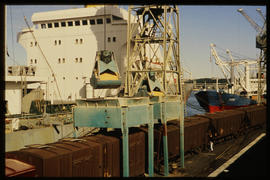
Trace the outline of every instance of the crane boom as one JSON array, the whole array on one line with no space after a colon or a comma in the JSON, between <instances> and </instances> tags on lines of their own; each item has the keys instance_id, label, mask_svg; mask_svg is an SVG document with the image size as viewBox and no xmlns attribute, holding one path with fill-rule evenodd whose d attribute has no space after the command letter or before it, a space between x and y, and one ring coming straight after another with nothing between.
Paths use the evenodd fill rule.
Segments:
<instances>
[{"instance_id":1,"label":"crane boom","mask_svg":"<svg viewBox=\"0 0 270 180\"><path fill-rule=\"evenodd\" d=\"M265 23L266 20L265 17L262 13L262 12L260 8L257 8L256 10L260 15Z\"/></svg>"},{"instance_id":2,"label":"crane boom","mask_svg":"<svg viewBox=\"0 0 270 180\"><path fill-rule=\"evenodd\" d=\"M230 71L226 68L229 68L224 63L219 57L214 47L215 47L215 44L210 43L212 44L210 44L211 48L211 53L214 57L215 59L215 63L221 68L222 72L226 79L229 85L230 84L231 84L228 78L228 76L225 72L224 69L224 65L227 71Z\"/></svg>"},{"instance_id":3,"label":"crane boom","mask_svg":"<svg viewBox=\"0 0 270 180\"><path fill-rule=\"evenodd\" d=\"M254 22L256 21L254 21L246 14L242 8L239 8L237 11L241 13L248 21L255 29L258 33L260 33L264 30L256 23Z\"/></svg>"}]
</instances>

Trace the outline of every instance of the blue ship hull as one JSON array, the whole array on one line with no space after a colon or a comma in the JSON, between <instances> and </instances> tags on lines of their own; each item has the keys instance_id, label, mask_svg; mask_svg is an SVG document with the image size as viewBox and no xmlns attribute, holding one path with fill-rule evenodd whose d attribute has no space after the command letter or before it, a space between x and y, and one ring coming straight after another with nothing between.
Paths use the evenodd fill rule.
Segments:
<instances>
[{"instance_id":1,"label":"blue ship hull","mask_svg":"<svg viewBox=\"0 0 270 180\"><path fill-rule=\"evenodd\" d=\"M226 92L207 91L201 91L197 93L196 92L195 96L199 103L201 107L202 107L208 112L212 113L218 111L222 111L228 109L232 109L241 107L245 107L251 105L256 104L258 103L254 100L244 97L234 94L224 93Z\"/></svg>"}]
</instances>

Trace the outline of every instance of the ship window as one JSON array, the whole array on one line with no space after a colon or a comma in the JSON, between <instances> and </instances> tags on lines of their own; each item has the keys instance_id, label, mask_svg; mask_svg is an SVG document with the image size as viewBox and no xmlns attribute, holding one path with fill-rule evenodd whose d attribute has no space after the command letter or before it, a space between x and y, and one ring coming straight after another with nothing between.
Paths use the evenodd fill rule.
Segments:
<instances>
[{"instance_id":1,"label":"ship window","mask_svg":"<svg viewBox=\"0 0 270 180\"><path fill-rule=\"evenodd\" d=\"M30 62L30 64L33 64L33 59L31 59Z\"/></svg>"},{"instance_id":2,"label":"ship window","mask_svg":"<svg viewBox=\"0 0 270 180\"><path fill-rule=\"evenodd\" d=\"M48 28L52 28L52 23L48 23Z\"/></svg>"},{"instance_id":3,"label":"ship window","mask_svg":"<svg viewBox=\"0 0 270 180\"><path fill-rule=\"evenodd\" d=\"M103 19L97 19L97 24L103 24Z\"/></svg>"},{"instance_id":4,"label":"ship window","mask_svg":"<svg viewBox=\"0 0 270 180\"><path fill-rule=\"evenodd\" d=\"M78 20L79 21L75 21L75 26L79 26L80 25L80 21Z\"/></svg>"},{"instance_id":5,"label":"ship window","mask_svg":"<svg viewBox=\"0 0 270 180\"><path fill-rule=\"evenodd\" d=\"M63 77L63 80L65 80L65 77Z\"/></svg>"},{"instance_id":6,"label":"ship window","mask_svg":"<svg viewBox=\"0 0 270 180\"><path fill-rule=\"evenodd\" d=\"M61 59L59 57L58 59L58 63L61 63Z\"/></svg>"},{"instance_id":7,"label":"ship window","mask_svg":"<svg viewBox=\"0 0 270 180\"><path fill-rule=\"evenodd\" d=\"M116 37L113 37L113 42L116 42Z\"/></svg>"},{"instance_id":8,"label":"ship window","mask_svg":"<svg viewBox=\"0 0 270 180\"><path fill-rule=\"evenodd\" d=\"M57 21L55 24L54 22L54 27L57 27L55 28L59 27L59 23Z\"/></svg>"},{"instance_id":9,"label":"ship window","mask_svg":"<svg viewBox=\"0 0 270 180\"><path fill-rule=\"evenodd\" d=\"M80 44L82 44L83 40L84 39L80 39Z\"/></svg>"},{"instance_id":10,"label":"ship window","mask_svg":"<svg viewBox=\"0 0 270 180\"><path fill-rule=\"evenodd\" d=\"M77 64L78 62L78 58L75 58L76 62Z\"/></svg>"},{"instance_id":11,"label":"ship window","mask_svg":"<svg viewBox=\"0 0 270 180\"><path fill-rule=\"evenodd\" d=\"M68 26L73 26L73 21L68 21Z\"/></svg>"},{"instance_id":12,"label":"ship window","mask_svg":"<svg viewBox=\"0 0 270 180\"><path fill-rule=\"evenodd\" d=\"M82 58L80 58L80 64L82 62Z\"/></svg>"},{"instance_id":13,"label":"ship window","mask_svg":"<svg viewBox=\"0 0 270 180\"><path fill-rule=\"evenodd\" d=\"M90 23L91 25L95 25L95 19L90 19Z\"/></svg>"},{"instance_id":14,"label":"ship window","mask_svg":"<svg viewBox=\"0 0 270 180\"><path fill-rule=\"evenodd\" d=\"M108 38L108 42L111 42L111 38L109 36Z\"/></svg>"},{"instance_id":15,"label":"ship window","mask_svg":"<svg viewBox=\"0 0 270 180\"><path fill-rule=\"evenodd\" d=\"M62 62L65 63L65 58L64 59L63 57Z\"/></svg>"},{"instance_id":16,"label":"ship window","mask_svg":"<svg viewBox=\"0 0 270 180\"><path fill-rule=\"evenodd\" d=\"M61 27L66 27L66 22L61 22Z\"/></svg>"},{"instance_id":17,"label":"ship window","mask_svg":"<svg viewBox=\"0 0 270 180\"><path fill-rule=\"evenodd\" d=\"M61 40L58 41L59 45L61 45Z\"/></svg>"},{"instance_id":18,"label":"ship window","mask_svg":"<svg viewBox=\"0 0 270 180\"><path fill-rule=\"evenodd\" d=\"M78 44L78 39L76 39L76 44Z\"/></svg>"},{"instance_id":19,"label":"ship window","mask_svg":"<svg viewBox=\"0 0 270 180\"><path fill-rule=\"evenodd\" d=\"M116 16L112 15L113 20L123 20L123 18Z\"/></svg>"},{"instance_id":20,"label":"ship window","mask_svg":"<svg viewBox=\"0 0 270 180\"><path fill-rule=\"evenodd\" d=\"M111 23L111 18L106 18L106 23L109 24Z\"/></svg>"},{"instance_id":21,"label":"ship window","mask_svg":"<svg viewBox=\"0 0 270 180\"><path fill-rule=\"evenodd\" d=\"M41 24L41 28L44 29L46 28L46 24Z\"/></svg>"},{"instance_id":22,"label":"ship window","mask_svg":"<svg viewBox=\"0 0 270 180\"><path fill-rule=\"evenodd\" d=\"M30 47L32 47L33 46L33 42L30 42Z\"/></svg>"},{"instance_id":23,"label":"ship window","mask_svg":"<svg viewBox=\"0 0 270 180\"><path fill-rule=\"evenodd\" d=\"M87 23L88 25L87 20L82 20L82 25L87 25Z\"/></svg>"},{"instance_id":24,"label":"ship window","mask_svg":"<svg viewBox=\"0 0 270 180\"><path fill-rule=\"evenodd\" d=\"M37 59L35 59L35 64L37 64Z\"/></svg>"},{"instance_id":25,"label":"ship window","mask_svg":"<svg viewBox=\"0 0 270 180\"><path fill-rule=\"evenodd\" d=\"M35 46L37 46L37 42L35 40Z\"/></svg>"},{"instance_id":26,"label":"ship window","mask_svg":"<svg viewBox=\"0 0 270 180\"><path fill-rule=\"evenodd\" d=\"M78 77L76 77L76 80L78 80Z\"/></svg>"},{"instance_id":27,"label":"ship window","mask_svg":"<svg viewBox=\"0 0 270 180\"><path fill-rule=\"evenodd\" d=\"M55 45L57 45L57 40L55 40Z\"/></svg>"}]
</instances>

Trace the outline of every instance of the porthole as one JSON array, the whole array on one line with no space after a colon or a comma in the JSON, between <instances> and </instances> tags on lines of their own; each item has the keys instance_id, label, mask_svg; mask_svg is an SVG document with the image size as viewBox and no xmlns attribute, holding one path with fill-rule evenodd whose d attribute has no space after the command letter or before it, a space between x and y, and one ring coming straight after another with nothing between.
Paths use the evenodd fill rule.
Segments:
<instances>
[{"instance_id":1,"label":"porthole","mask_svg":"<svg viewBox=\"0 0 270 180\"><path fill-rule=\"evenodd\" d=\"M103 19L97 19L97 24L103 24Z\"/></svg>"},{"instance_id":2,"label":"porthole","mask_svg":"<svg viewBox=\"0 0 270 180\"><path fill-rule=\"evenodd\" d=\"M87 22L89 21L85 20L82 20L82 25L87 25L88 23Z\"/></svg>"},{"instance_id":3,"label":"porthole","mask_svg":"<svg viewBox=\"0 0 270 180\"><path fill-rule=\"evenodd\" d=\"M73 21L68 21L68 26L73 26Z\"/></svg>"},{"instance_id":4,"label":"porthole","mask_svg":"<svg viewBox=\"0 0 270 180\"><path fill-rule=\"evenodd\" d=\"M46 24L41 24L41 29L45 29L46 28Z\"/></svg>"},{"instance_id":5,"label":"porthole","mask_svg":"<svg viewBox=\"0 0 270 180\"><path fill-rule=\"evenodd\" d=\"M52 23L48 23L48 28L52 28Z\"/></svg>"},{"instance_id":6,"label":"porthole","mask_svg":"<svg viewBox=\"0 0 270 180\"><path fill-rule=\"evenodd\" d=\"M75 26L80 26L80 21L78 20L79 21L75 21Z\"/></svg>"},{"instance_id":7,"label":"porthole","mask_svg":"<svg viewBox=\"0 0 270 180\"><path fill-rule=\"evenodd\" d=\"M95 19L90 19L90 23L91 25L95 25Z\"/></svg>"},{"instance_id":8,"label":"porthole","mask_svg":"<svg viewBox=\"0 0 270 180\"><path fill-rule=\"evenodd\" d=\"M55 28L58 28L59 27L59 23L57 22L55 22L54 25Z\"/></svg>"},{"instance_id":9,"label":"porthole","mask_svg":"<svg viewBox=\"0 0 270 180\"><path fill-rule=\"evenodd\" d=\"M111 18L106 18L106 23L109 24L111 23Z\"/></svg>"},{"instance_id":10,"label":"porthole","mask_svg":"<svg viewBox=\"0 0 270 180\"><path fill-rule=\"evenodd\" d=\"M61 27L66 27L66 22L61 22Z\"/></svg>"}]
</instances>

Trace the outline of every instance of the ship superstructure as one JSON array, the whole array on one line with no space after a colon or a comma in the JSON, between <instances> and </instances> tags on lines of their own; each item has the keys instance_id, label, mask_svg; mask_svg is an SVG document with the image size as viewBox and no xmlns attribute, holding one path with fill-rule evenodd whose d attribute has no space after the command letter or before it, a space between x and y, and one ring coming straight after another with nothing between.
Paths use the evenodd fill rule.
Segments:
<instances>
[{"instance_id":1,"label":"ship superstructure","mask_svg":"<svg viewBox=\"0 0 270 180\"><path fill-rule=\"evenodd\" d=\"M89 8L81 8L34 13L32 16L33 27L24 29L18 34L17 41L25 48L27 55L27 65L36 67L36 76L46 77L47 84L44 98L47 100L69 100L73 101L76 99L93 97L93 91L90 83L90 79L94 65L94 60L96 55L96 51L105 50L113 51L117 62L122 80L123 81L125 65L127 24L128 12L124 9L119 8L115 6L98 6ZM95 96L100 96L111 95L111 90L95 90ZM57 88L59 89L61 97L59 95Z\"/></svg>"}]
</instances>

